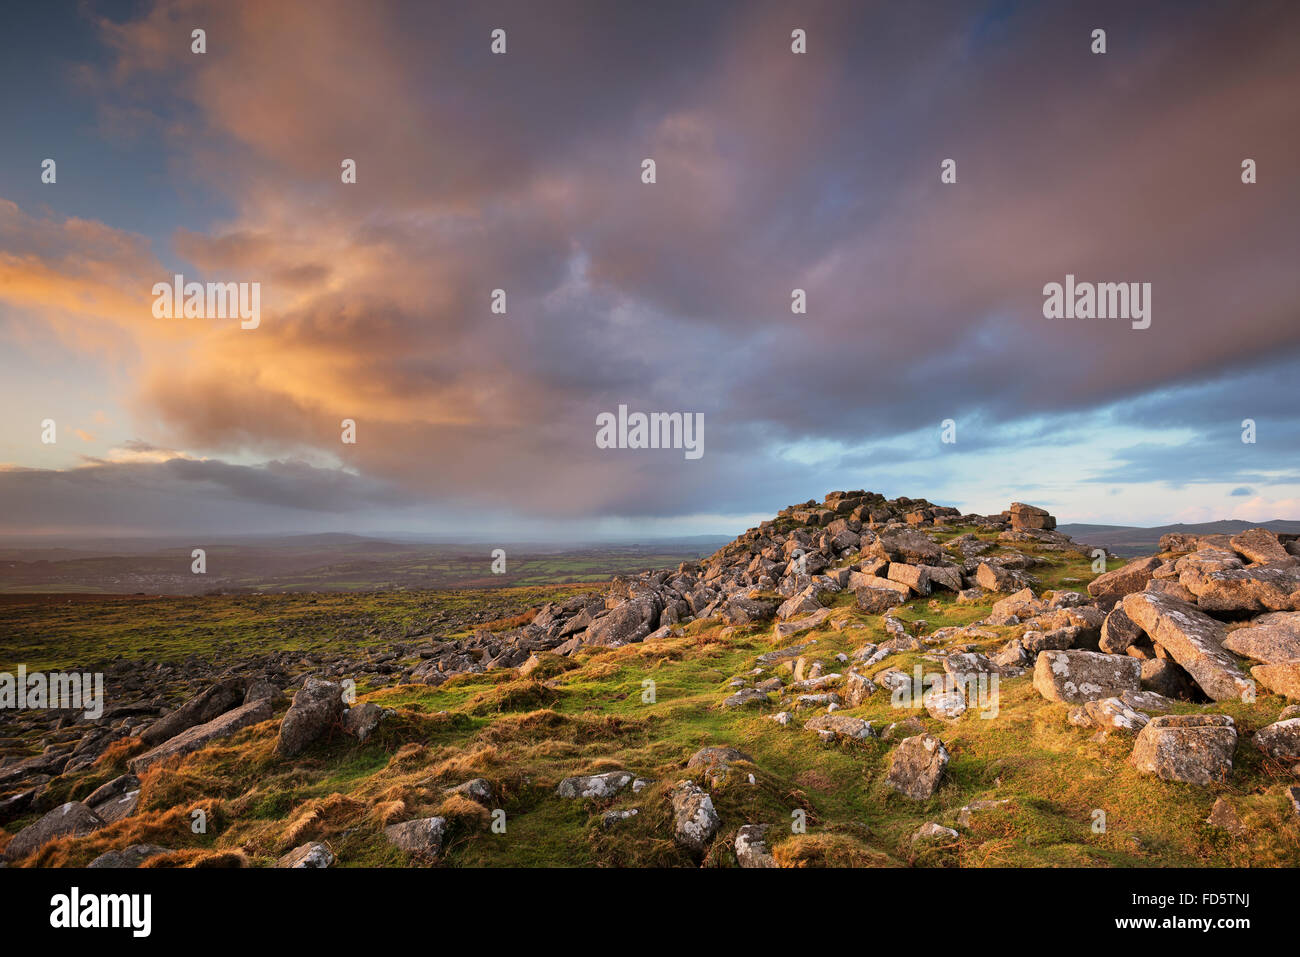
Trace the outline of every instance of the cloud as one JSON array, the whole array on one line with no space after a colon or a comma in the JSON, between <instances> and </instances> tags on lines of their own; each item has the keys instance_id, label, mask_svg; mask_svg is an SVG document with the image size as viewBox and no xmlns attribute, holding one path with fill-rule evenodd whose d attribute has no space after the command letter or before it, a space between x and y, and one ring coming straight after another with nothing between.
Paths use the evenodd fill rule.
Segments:
<instances>
[{"instance_id":1,"label":"cloud","mask_svg":"<svg viewBox=\"0 0 1300 957\"><path fill-rule=\"evenodd\" d=\"M10 518L5 529L8 534L23 534L94 531L108 533L152 531L207 532L277 530L317 520L315 513L362 514L376 509L399 507L412 503L388 486L335 469L321 469L296 461L271 461L254 467L176 457L158 460L140 456L124 461L95 461L81 467L59 470L0 468L0 501L4 501Z\"/></svg>"},{"instance_id":2,"label":"cloud","mask_svg":"<svg viewBox=\"0 0 1300 957\"><path fill-rule=\"evenodd\" d=\"M1044 478L1043 485L1295 481L1291 394L1300 354L1296 158L1300 153L1296 11L1116 7L1113 53L1088 55L1089 17L1051 4L990 16L955 4L939 12L830 3L803 12L811 53L789 53L789 12L782 4L622 6L593 3L436 9L418 5L187 3L156 3L135 20L98 22L113 59L97 86L106 118L156 132L178 189L215 190L229 209L215 222L188 222L179 203L167 249L107 224L28 213L0 200L0 296L121 369L133 430L152 446L111 452L104 467L155 464L174 482L196 467L221 493L275 506L286 474L220 473L222 462L303 461L315 489L370 483L406 501L503 509L556 518L762 512L821 491L841 476L903 475L925 484L945 451L916 437L958 419L963 453L1061 448L1107 424L1123 437L1102 461ZM258 329L149 316L149 288L179 269L189 278L262 283L264 319ZM706 415L705 458L598 451L594 417L619 405ZM1041 287L1066 276L1153 283L1153 326L1043 320ZM1245 416L1267 424L1257 451L1231 445ZM509 24L510 53L492 57L486 38L498 21ZM1236 174L1244 150L1260 162L1260 184L1244 187ZM209 53L195 57L185 41L192 23L206 24ZM958 159L958 184L939 184L939 161ZM789 313L793 287L809 291L808 316ZM338 182L343 157L358 161L356 185ZM640 161L657 160L659 183L640 184ZM357 420L357 445L340 443L342 419ZM487 308L495 288L507 290L507 316Z\"/></svg>"}]
</instances>

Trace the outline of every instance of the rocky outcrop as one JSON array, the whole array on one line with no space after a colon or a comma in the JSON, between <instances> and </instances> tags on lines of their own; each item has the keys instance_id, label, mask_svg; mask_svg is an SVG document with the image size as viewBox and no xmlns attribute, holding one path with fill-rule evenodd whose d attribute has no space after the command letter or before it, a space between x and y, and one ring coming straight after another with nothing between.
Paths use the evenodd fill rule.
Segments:
<instances>
[{"instance_id":1,"label":"rocky outcrop","mask_svg":"<svg viewBox=\"0 0 1300 957\"><path fill-rule=\"evenodd\" d=\"M244 703L248 683L245 679L232 678L216 682L172 712L150 725L140 736L146 745L152 747L170 739L195 726L206 723Z\"/></svg>"},{"instance_id":2,"label":"rocky outcrop","mask_svg":"<svg viewBox=\"0 0 1300 957\"><path fill-rule=\"evenodd\" d=\"M1163 563L1158 556L1132 560L1120 568L1100 575L1087 586L1088 593L1095 598L1111 605L1119 598L1134 592L1143 590L1151 580L1154 573Z\"/></svg>"},{"instance_id":3,"label":"rocky outcrop","mask_svg":"<svg viewBox=\"0 0 1300 957\"><path fill-rule=\"evenodd\" d=\"M192 728L127 762L132 775L140 776L155 764L176 757L187 755L204 747L215 740L227 737L242 729L269 719L274 715L270 701L263 699L235 708L206 723Z\"/></svg>"},{"instance_id":4,"label":"rocky outcrop","mask_svg":"<svg viewBox=\"0 0 1300 957\"><path fill-rule=\"evenodd\" d=\"M1272 692L1292 700L1300 700L1300 660L1280 663L1254 666L1251 670L1251 676L1262 686Z\"/></svg>"},{"instance_id":5,"label":"rocky outcrop","mask_svg":"<svg viewBox=\"0 0 1300 957\"><path fill-rule=\"evenodd\" d=\"M1300 762L1300 717L1278 721L1261 729L1254 735L1253 742L1256 748L1273 759L1290 763Z\"/></svg>"},{"instance_id":6,"label":"rocky outcrop","mask_svg":"<svg viewBox=\"0 0 1300 957\"><path fill-rule=\"evenodd\" d=\"M1096 653L1082 650L1056 650L1039 653L1035 663L1033 683L1035 688L1045 699L1075 704L1118 696L1126 691L1139 691L1141 684L1141 662L1131 657Z\"/></svg>"},{"instance_id":7,"label":"rocky outcrop","mask_svg":"<svg viewBox=\"0 0 1300 957\"><path fill-rule=\"evenodd\" d=\"M1276 664L1300 659L1300 612L1276 612L1260 615L1249 626L1229 632L1222 642L1224 648L1238 655L1266 664Z\"/></svg>"},{"instance_id":8,"label":"rocky outcrop","mask_svg":"<svg viewBox=\"0 0 1300 957\"><path fill-rule=\"evenodd\" d=\"M84 772L112 742L144 734L154 745L128 765L132 770L92 791L81 806L102 824L136 813L142 773L167 757L187 754L283 709L281 688L299 688L279 725L276 752L290 760L318 741L372 756L398 746L420 722L409 713L374 737L388 711L374 702L345 707L338 679L367 675L367 688L394 682L440 683L460 674L520 669L479 683L490 690L566 686L557 676L599 649L653 641L644 657L694 655L705 642L745 650L742 663L718 664L709 719L745 742L754 734L784 735L791 753L838 751L841 761L894 747L882 785L916 802L936 796L952 759L942 741L924 730L950 721L966 742L980 732L967 680L998 677L1019 682L1002 706L1022 708L1028 681L1045 697L1070 707L1047 710L1093 738L1134 736L1133 762L1142 772L1180 783L1220 782L1230 777L1238 731L1226 715L1168 715L1248 693L1252 677L1262 691L1300 696L1297 610L1270 608L1294 600L1286 588L1299 565L1290 540L1255 533L1178 543L1181 549L1139 559L1087 583L1082 555L1043 510L1022 505L1000 516L964 516L928 503L850 491L784 510L701 562L615 579L606 592L550 602L528 615L502 614L432 633L423 622L379 648L337 657L314 651L269 658L245 678L224 667L195 673L167 663L158 667L179 680L164 695L127 697L104 728L62 726L40 754L24 740L21 760L0 765L0 822L40 815L57 799L91 790L57 778ZM746 796L805 786L802 778L777 784L786 768L760 769L739 749L715 745L699 749L686 764L691 778L668 791L673 840L694 859L730 854L714 796L727 813L744 813ZM474 770L420 782L423 793L386 804L386 813L426 813L445 800L445 815L387 826L386 838L418 862L441 862L450 828L517 796L517 784L503 766L495 802L492 783L480 777L449 788ZM649 782L620 770L564 778L555 789L558 799L593 803L570 811L604 829L667 839L664 808L633 807ZM1250 737L1257 754L1241 775L1292 773L1297 719L1284 714ZM870 721L841 711L869 705L878 688L914 690L908 704L925 708L877 733ZM734 835L735 859L746 868L776 866L762 825L743 825ZM336 864L328 844L299 845L274 863L285 868ZM956 606L993 605L990 614L969 624L932 627L923 618L946 618ZM910 673L912 652L929 670L942 665L946 682L921 696ZM1053 552L1073 549L1074 576L1048 591L1030 573L1061 583ZM554 755L567 769L597 757L595 739ZM976 529L951 538L934 530L958 520ZM932 821L917 841L956 833ZM628 755L616 747L596 767L615 767ZM643 656L599 651L597 664ZM109 860L143 860L128 847ZM682 629L700 618L711 626Z\"/></svg>"},{"instance_id":9,"label":"rocky outcrop","mask_svg":"<svg viewBox=\"0 0 1300 957\"><path fill-rule=\"evenodd\" d=\"M1185 669L1208 696L1217 701L1241 700L1253 693L1253 686L1232 657L1223 648L1226 631L1224 625L1198 609L1184 602L1166 596L1143 592L1126 596L1123 601L1124 612L1181 666Z\"/></svg>"},{"instance_id":10,"label":"rocky outcrop","mask_svg":"<svg viewBox=\"0 0 1300 957\"><path fill-rule=\"evenodd\" d=\"M1009 519L1012 528L1018 530L1035 529L1052 530L1056 528L1056 519L1043 509L1017 502L1011 505L1009 512Z\"/></svg>"}]
</instances>

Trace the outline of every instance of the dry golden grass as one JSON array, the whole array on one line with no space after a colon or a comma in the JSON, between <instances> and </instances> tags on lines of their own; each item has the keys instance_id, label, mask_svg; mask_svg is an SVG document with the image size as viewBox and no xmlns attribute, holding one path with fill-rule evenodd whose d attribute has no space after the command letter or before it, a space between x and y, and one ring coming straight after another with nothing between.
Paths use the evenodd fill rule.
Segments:
<instances>
[{"instance_id":1,"label":"dry golden grass","mask_svg":"<svg viewBox=\"0 0 1300 957\"><path fill-rule=\"evenodd\" d=\"M479 830L486 828L490 822L490 814L487 808L477 802L458 794L449 794L433 813L446 819L449 825L456 829Z\"/></svg>"},{"instance_id":2,"label":"dry golden grass","mask_svg":"<svg viewBox=\"0 0 1300 957\"><path fill-rule=\"evenodd\" d=\"M868 846L856 838L843 834L822 833L814 834L792 835L771 849L772 854L780 867L807 868L881 867L898 865L889 856Z\"/></svg>"},{"instance_id":3,"label":"dry golden grass","mask_svg":"<svg viewBox=\"0 0 1300 957\"><path fill-rule=\"evenodd\" d=\"M370 817L382 827L387 826L405 817L408 812L408 806L404 800L378 802L370 808Z\"/></svg>"},{"instance_id":4,"label":"dry golden grass","mask_svg":"<svg viewBox=\"0 0 1300 957\"><path fill-rule=\"evenodd\" d=\"M326 839L355 824L367 812L367 804L338 793L334 793L324 798L309 801L300 808L284 832L281 843L284 852L308 841Z\"/></svg>"},{"instance_id":5,"label":"dry golden grass","mask_svg":"<svg viewBox=\"0 0 1300 957\"><path fill-rule=\"evenodd\" d=\"M523 627L532 622L540 611L540 607L533 607L519 614L500 618L488 622L478 627L491 632L499 632Z\"/></svg>"},{"instance_id":6,"label":"dry golden grass","mask_svg":"<svg viewBox=\"0 0 1300 957\"><path fill-rule=\"evenodd\" d=\"M245 853L239 850L207 850L193 849L157 855L148 859L141 864L141 868L242 868L252 866L252 862Z\"/></svg>"}]
</instances>

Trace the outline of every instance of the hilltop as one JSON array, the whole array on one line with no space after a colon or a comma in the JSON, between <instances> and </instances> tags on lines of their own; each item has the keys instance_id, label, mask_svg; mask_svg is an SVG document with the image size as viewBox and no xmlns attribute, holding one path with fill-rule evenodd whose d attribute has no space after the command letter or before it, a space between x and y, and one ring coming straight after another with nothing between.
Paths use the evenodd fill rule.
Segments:
<instances>
[{"instance_id":1,"label":"hilltop","mask_svg":"<svg viewBox=\"0 0 1300 957\"><path fill-rule=\"evenodd\" d=\"M78 606L18 604L2 660L105 673L109 704L100 718L28 710L11 722L0 766L0 842L11 865L123 866L591 865L752 866L1300 864L1300 707L1300 597L1298 536L1258 529L1220 536L1168 535L1149 558L1117 563L1058 530L1051 514L1021 502L996 515L966 514L925 501L853 491L791 506L702 560L591 585L467 592L111 600L89 622Z\"/></svg>"}]
</instances>

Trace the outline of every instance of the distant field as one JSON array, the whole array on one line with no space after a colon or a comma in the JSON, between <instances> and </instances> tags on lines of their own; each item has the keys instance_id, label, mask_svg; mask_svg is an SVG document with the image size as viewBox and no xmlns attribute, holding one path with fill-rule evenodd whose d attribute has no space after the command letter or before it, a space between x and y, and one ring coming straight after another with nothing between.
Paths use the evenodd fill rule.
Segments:
<instances>
[{"instance_id":1,"label":"distant field","mask_svg":"<svg viewBox=\"0 0 1300 957\"><path fill-rule=\"evenodd\" d=\"M450 638L467 633L477 624L604 586L595 583L580 585L529 586L487 590L404 591L371 593L257 594L226 596L137 596L80 594L0 595L0 672L25 664L30 670L72 670L119 657L143 662L180 660L190 656L229 662L278 651L317 651L335 656L352 650L429 637Z\"/></svg>"},{"instance_id":2,"label":"distant field","mask_svg":"<svg viewBox=\"0 0 1300 957\"><path fill-rule=\"evenodd\" d=\"M0 593L75 593L196 595L216 592L231 593L453 589L488 589L607 580L610 576L672 566L710 554L724 541L675 544L585 546L566 550L507 545L505 574L492 573L492 546L396 543L365 539L326 543L216 544L206 547L206 574L192 573L191 547L160 548L137 554L86 554L84 550L69 557L57 557L59 552L7 548L0 559Z\"/></svg>"}]
</instances>

